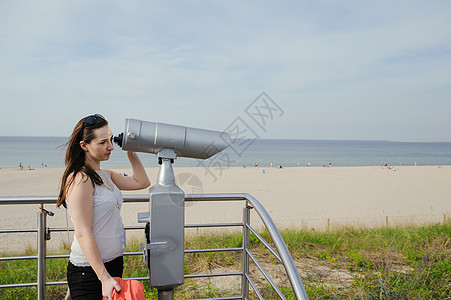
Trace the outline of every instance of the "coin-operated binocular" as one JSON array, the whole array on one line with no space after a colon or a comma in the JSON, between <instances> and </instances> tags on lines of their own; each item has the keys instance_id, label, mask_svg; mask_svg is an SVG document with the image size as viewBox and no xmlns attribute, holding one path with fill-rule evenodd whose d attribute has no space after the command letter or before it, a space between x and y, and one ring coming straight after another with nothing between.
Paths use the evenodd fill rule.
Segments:
<instances>
[{"instance_id":1,"label":"coin-operated binocular","mask_svg":"<svg viewBox=\"0 0 451 300\"><path fill-rule=\"evenodd\" d=\"M160 165L160 170L158 175L157 184L150 188L149 212L138 213L138 222L147 224L145 228L146 242L144 252L150 277L150 285L158 289L158 299L173 299L173 289L184 282L184 202L185 194L175 183L175 178L172 166L176 157L186 157L202 159L206 159L222 151L230 145L230 137L228 133L153 122L149 122L133 119L126 119L125 130L114 138L114 142L127 151L151 153L156 154Z\"/></svg>"}]
</instances>

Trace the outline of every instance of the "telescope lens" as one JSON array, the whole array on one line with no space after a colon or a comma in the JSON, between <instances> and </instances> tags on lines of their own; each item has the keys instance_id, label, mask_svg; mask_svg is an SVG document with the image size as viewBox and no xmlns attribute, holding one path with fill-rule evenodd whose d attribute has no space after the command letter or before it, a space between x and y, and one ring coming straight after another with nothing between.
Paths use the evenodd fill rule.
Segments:
<instances>
[{"instance_id":1,"label":"telescope lens","mask_svg":"<svg viewBox=\"0 0 451 300\"><path fill-rule=\"evenodd\" d=\"M121 133L117 136L114 136L113 140L114 142L115 143L120 147L122 148L123 140L123 133Z\"/></svg>"}]
</instances>

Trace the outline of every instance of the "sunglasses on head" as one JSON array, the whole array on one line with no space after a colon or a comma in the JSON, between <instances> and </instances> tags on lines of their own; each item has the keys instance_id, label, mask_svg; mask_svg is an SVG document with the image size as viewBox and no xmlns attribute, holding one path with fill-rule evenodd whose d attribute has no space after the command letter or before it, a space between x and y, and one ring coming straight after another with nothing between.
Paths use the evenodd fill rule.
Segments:
<instances>
[{"instance_id":1,"label":"sunglasses on head","mask_svg":"<svg viewBox=\"0 0 451 300\"><path fill-rule=\"evenodd\" d=\"M83 120L83 125L85 124L92 125L96 123L98 119L96 118L99 118L105 120L105 119L102 115L98 114L93 114L95 115L91 115L85 118L84 122Z\"/></svg>"},{"instance_id":2,"label":"sunglasses on head","mask_svg":"<svg viewBox=\"0 0 451 300\"><path fill-rule=\"evenodd\" d=\"M98 114L94 114L89 116L84 119L80 132L81 137L83 134L84 129L85 125L86 124L90 125L94 125L98 120L98 118L101 119L105 120L105 119L102 115Z\"/></svg>"}]
</instances>

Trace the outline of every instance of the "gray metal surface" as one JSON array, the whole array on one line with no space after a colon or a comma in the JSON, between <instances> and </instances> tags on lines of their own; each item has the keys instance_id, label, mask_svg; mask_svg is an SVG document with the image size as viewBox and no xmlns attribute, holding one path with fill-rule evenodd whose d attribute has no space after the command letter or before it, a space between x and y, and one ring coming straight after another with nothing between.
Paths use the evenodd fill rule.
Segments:
<instances>
[{"instance_id":1,"label":"gray metal surface","mask_svg":"<svg viewBox=\"0 0 451 300\"><path fill-rule=\"evenodd\" d=\"M184 253L199 253L216 252L222 252L237 251L241 251L244 249L242 248L215 248L213 249L194 249L184 250Z\"/></svg>"},{"instance_id":2,"label":"gray metal surface","mask_svg":"<svg viewBox=\"0 0 451 300\"><path fill-rule=\"evenodd\" d=\"M248 227L250 220L250 213L248 205L246 201L243 211L243 224L244 222L243 231L243 238L242 245L243 249L242 262L242 271L243 277L242 275L241 294L243 299L247 297L249 293L249 282L246 277L249 273L249 258L247 254L246 255L246 250L249 249L250 243L250 235Z\"/></svg>"},{"instance_id":3,"label":"gray metal surface","mask_svg":"<svg viewBox=\"0 0 451 300\"><path fill-rule=\"evenodd\" d=\"M158 290L158 300L173 300L174 298L174 290L172 289L170 290Z\"/></svg>"},{"instance_id":4,"label":"gray metal surface","mask_svg":"<svg viewBox=\"0 0 451 300\"><path fill-rule=\"evenodd\" d=\"M230 272L226 273L215 273L199 274L195 274L185 275L185 278L198 278L215 277L232 276L242 276L242 273L240 272Z\"/></svg>"},{"instance_id":5,"label":"gray metal surface","mask_svg":"<svg viewBox=\"0 0 451 300\"><path fill-rule=\"evenodd\" d=\"M243 226L243 223L214 223L210 224L185 224L185 228L206 228L223 227L238 227Z\"/></svg>"},{"instance_id":6,"label":"gray metal surface","mask_svg":"<svg viewBox=\"0 0 451 300\"><path fill-rule=\"evenodd\" d=\"M122 150L151 153L157 154L165 148L173 149L178 157L186 157L206 159L218 153L226 148L230 145L230 136L228 133L216 131L193 128L175 125L137 120L127 118L125 121L125 129L122 138Z\"/></svg>"},{"instance_id":7,"label":"gray metal surface","mask_svg":"<svg viewBox=\"0 0 451 300\"><path fill-rule=\"evenodd\" d=\"M149 261L150 263L150 285L160 290L170 290L184 283L184 197L184 193L179 187L175 185L175 179L171 163L169 159L163 159L156 185L150 189L150 200L149 204L150 208L150 245L147 246L150 251ZM170 294L165 293L168 298Z\"/></svg>"},{"instance_id":8,"label":"gray metal surface","mask_svg":"<svg viewBox=\"0 0 451 300\"><path fill-rule=\"evenodd\" d=\"M37 254L37 299L46 299L46 239L46 217L47 213L43 209L43 204L41 204L41 208L38 214L38 231Z\"/></svg>"}]
</instances>

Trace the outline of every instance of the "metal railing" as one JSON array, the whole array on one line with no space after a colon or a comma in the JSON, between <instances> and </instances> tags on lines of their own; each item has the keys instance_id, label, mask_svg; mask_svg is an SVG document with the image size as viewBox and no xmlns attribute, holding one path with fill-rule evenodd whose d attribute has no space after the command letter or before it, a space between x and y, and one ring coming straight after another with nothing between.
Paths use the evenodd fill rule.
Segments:
<instances>
[{"instance_id":1,"label":"metal railing","mask_svg":"<svg viewBox=\"0 0 451 300\"><path fill-rule=\"evenodd\" d=\"M185 224L185 228L243 227L242 246L238 248L196 249L185 249L185 254L192 253L231 251L242 252L242 268L241 272L199 274L188 274L183 276L187 279L192 278L227 276L241 276L241 295L237 296L209 299L249 299L249 285L259 299L263 298L255 283L251 277L249 271L250 262L252 261L281 299L286 299L278 287L252 253L250 247L250 234L254 235L284 267L296 299L304 300L308 298L295 265L283 239L271 218L262 205L251 195L244 193L222 193L218 194L185 195L185 201L190 202L227 201L241 201L245 202L243 210L243 223L235 223L193 224ZM69 258L69 254L51 255L46 255L46 242L50 237L50 232L67 231L67 228L47 228L46 216L51 213L44 209L44 204L55 204L58 198L52 196L46 197L41 196L35 197L21 196L19 197L0 197L0 205L39 204L41 209L38 215L37 228L27 229L0 229L0 234L13 233L22 233L37 232L38 251L36 256L22 256L0 257L0 261L37 259L37 282L0 285L0 288L11 288L37 286L38 300L45 300L46 286L67 284L67 281L47 282L46 278L46 259ZM256 211L272 239L276 250L250 225L250 212L252 208ZM123 202L149 202L149 195L126 195ZM144 226L125 226L126 230L140 229L144 230ZM142 252L127 252L123 255L142 255ZM150 277L137 277L128 279L143 280L148 280Z\"/></svg>"}]
</instances>

